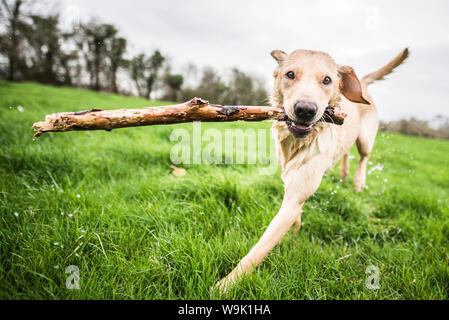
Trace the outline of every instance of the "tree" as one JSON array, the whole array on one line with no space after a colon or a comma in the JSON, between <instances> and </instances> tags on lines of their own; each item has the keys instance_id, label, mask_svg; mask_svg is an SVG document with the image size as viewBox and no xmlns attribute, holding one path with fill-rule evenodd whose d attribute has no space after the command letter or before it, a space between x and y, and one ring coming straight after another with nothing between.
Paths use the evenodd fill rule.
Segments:
<instances>
[{"instance_id":1,"label":"tree","mask_svg":"<svg viewBox=\"0 0 449 320\"><path fill-rule=\"evenodd\" d=\"M91 84L91 88L97 91L101 90L100 75L105 71L105 59L107 55L107 49L106 42L112 39L118 32L114 26L110 24L104 24L98 25L91 21L89 24L81 26L84 40L87 46L87 51L85 55L86 65L88 71L90 75Z\"/></svg>"},{"instance_id":2,"label":"tree","mask_svg":"<svg viewBox=\"0 0 449 320\"><path fill-rule=\"evenodd\" d=\"M190 99L194 96L198 96L214 103L222 104L224 103L224 99L229 89L218 74L210 67L207 67L203 70L200 82L196 88L187 88L182 90L182 96L181 100L186 101Z\"/></svg>"},{"instance_id":3,"label":"tree","mask_svg":"<svg viewBox=\"0 0 449 320\"><path fill-rule=\"evenodd\" d=\"M155 50L153 54L148 58L142 53L134 57L131 61L131 65L130 76L134 80L139 96L144 97L150 99L156 83L159 79L159 72L165 61L165 57L161 54L159 50Z\"/></svg>"},{"instance_id":4,"label":"tree","mask_svg":"<svg viewBox=\"0 0 449 320\"><path fill-rule=\"evenodd\" d=\"M214 103L234 105L263 105L268 103L268 93L264 87L263 82L242 72L237 69L233 69L228 83L225 83L220 76L211 67L207 67L203 70L201 78L197 86L191 86L183 89L181 93L177 95L178 100L186 101L195 96L201 97Z\"/></svg>"},{"instance_id":5,"label":"tree","mask_svg":"<svg viewBox=\"0 0 449 320\"><path fill-rule=\"evenodd\" d=\"M15 1L2 0L0 6L0 10L3 17L7 22L6 34L1 36L1 52L7 56L8 62L8 73L7 80L18 80L18 70L24 70L24 66L25 62L20 53L21 52L20 48L22 41L20 33L26 23L22 19L22 11L24 3L24 0L13 0Z\"/></svg>"},{"instance_id":6,"label":"tree","mask_svg":"<svg viewBox=\"0 0 449 320\"><path fill-rule=\"evenodd\" d=\"M151 97L151 93L153 90L155 84L158 79L158 75L159 71L162 66L165 59L162 55L159 50L155 50L152 56L149 58L148 63L148 68L149 74L147 78L146 96L149 100ZM181 86L182 84L182 79L181 81Z\"/></svg>"},{"instance_id":7,"label":"tree","mask_svg":"<svg viewBox=\"0 0 449 320\"><path fill-rule=\"evenodd\" d=\"M179 101L181 88L183 83L183 76L179 74L171 74L167 72L164 78L164 82L166 87L166 91L164 96L163 97L164 100L173 101Z\"/></svg>"},{"instance_id":8,"label":"tree","mask_svg":"<svg viewBox=\"0 0 449 320\"><path fill-rule=\"evenodd\" d=\"M201 80L199 85L197 89L198 93L201 97L205 97L205 99L209 99L211 101L218 101L215 103L223 103L224 96L228 91L229 89L221 79L221 78L213 69L209 68L205 68L203 72Z\"/></svg>"},{"instance_id":9,"label":"tree","mask_svg":"<svg viewBox=\"0 0 449 320\"><path fill-rule=\"evenodd\" d=\"M81 63L79 54L78 50L72 50L68 51L59 51L59 66L62 80L61 83L70 86L74 85L81 86ZM62 34L62 43L73 44L73 40L76 35L76 31L65 33Z\"/></svg>"},{"instance_id":10,"label":"tree","mask_svg":"<svg viewBox=\"0 0 449 320\"><path fill-rule=\"evenodd\" d=\"M258 82L254 79L248 75L235 68L232 71L231 79L229 85L229 91L224 100L226 104L247 105L256 104L262 104L266 102L267 93L260 82Z\"/></svg>"},{"instance_id":11,"label":"tree","mask_svg":"<svg viewBox=\"0 0 449 320\"><path fill-rule=\"evenodd\" d=\"M25 28L24 37L32 52L30 59L33 64L29 67L29 71L31 79L46 83L57 84L59 82L57 69L59 56L62 53L60 45L61 32L58 26L59 24L59 16L57 15L47 17L36 15L32 15L31 18L32 23Z\"/></svg>"},{"instance_id":12,"label":"tree","mask_svg":"<svg viewBox=\"0 0 449 320\"><path fill-rule=\"evenodd\" d=\"M59 15L42 16L35 14L29 14L29 8L30 0L12 1L2 0L0 4L0 16L7 20L7 33L0 36L0 52L8 57L8 70L6 78L10 80L33 80L46 83L57 84L72 84L73 62L78 60L78 55L75 49L67 53L62 50L62 44L68 44L76 32L62 33L59 27Z\"/></svg>"},{"instance_id":13,"label":"tree","mask_svg":"<svg viewBox=\"0 0 449 320\"><path fill-rule=\"evenodd\" d=\"M27 79L57 85L63 84L68 85L72 85L72 76L75 66L73 62L76 62L79 58L76 50L66 51L62 49L63 45L69 48L75 35L74 31L66 33L62 32L59 26L60 18L58 14L48 16L34 15L29 16L31 22L23 28L23 35L25 54L28 64Z\"/></svg>"},{"instance_id":14,"label":"tree","mask_svg":"<svg viewBox=\"0 0 449 320\"><path fill-rule=\"evenodd\" d=\"M226 98L226 104L251 104L248 102L252 101L253 81L251 78L242 72L235 68L232 70L232 74L229 86L230 86L230 91Z\"/></svg>"},{"instance_id":15,"label":"tree","mask_svg":"<svg viewBox=\"0 0 449 320\"><path fill-rule=\"evenodd\" d=\"M142 84L142 82L145 78L145 71L146 67L145 60L145 54L142 53L132 58L130 62L130 75L133 80L134 80L138 93L138 95L142 97L144 96L143 91L144 84Z\"/></svg>"},{"instance_id":16,"label":"tree","mask_svg":"<svg viewBox=\"0 0 449 320\"><path fill-rule=\"evenodd\" d=\"M107 50L106 54L109 60L109 72L110 84L112 92L118 93L117 80L117 73L120 67L125 67L128 65L128 61L123 58L123 56L126 52L127 40L123 38L119 37L113 37L110 41Z\"/></svg>"}]
</instances>

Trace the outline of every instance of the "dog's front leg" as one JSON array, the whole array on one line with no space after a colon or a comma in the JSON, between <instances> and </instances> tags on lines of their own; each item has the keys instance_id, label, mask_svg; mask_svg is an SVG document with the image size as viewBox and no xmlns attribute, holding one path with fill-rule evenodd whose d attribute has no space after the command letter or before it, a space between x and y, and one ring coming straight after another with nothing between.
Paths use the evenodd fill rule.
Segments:
<instances>
[{"instance_id":1,"label":"dog's front leg","mask_svg":"<svg viewBox=\"0 0 449 320\"><path fill-rule=\"evenodd\" d=\"M261 238L257 243L228 276L217 283L221 290L225 291L229 285L239 280L239 279L244 273L248 274L252 272L254 268L258 266L272 249L282 238L296 220L301 210L301 204L290 202L284 202L280 210L269 225Z\"/></svg>"},{"instance_id":2,"label":"dog's front leg","mask_svg":"<svg viewBox=\"0 0 449 320\"><path fill-rule=\"evenodd\" d=\"M305 200L315 192L319 185L324 174L325 168L323 164L323 159L316 157L300 168L288 173L284 181L285 187L285 192L282 205L278 213L270 223L260 240L240 262L230 274L218 282L217 285L221 291L226 291L228 286L238 281L242 275L251 273L264 259L272 249L282 238L293 224L297 221L301 214L302 206Z\"/></svg>"}]
</instances>

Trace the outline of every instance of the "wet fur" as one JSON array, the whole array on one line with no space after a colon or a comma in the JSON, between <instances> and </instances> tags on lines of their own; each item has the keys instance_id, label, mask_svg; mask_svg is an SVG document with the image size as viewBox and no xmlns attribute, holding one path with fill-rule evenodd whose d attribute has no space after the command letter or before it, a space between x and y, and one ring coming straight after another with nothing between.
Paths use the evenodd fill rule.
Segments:
<instances>
[{"instance_id":1,"label":"wet fur","mask_svg":"<svg viewBox=\"0 0 449 320\"><path fill-rule=\"evenodd\" d=\"M390 73L408 57L408 49L405 49L386 66L366 76L359 82L351 67L337 65L327 53L307 50L297 50L288 55L278 50L271 52L280 66L274 72L275 81L270 102L274 105L284 105L288 116L294 118L291 106L295 99L306 97L317 103L319 109L317 119L324 115L325 106L338 103L348 116L342 126L319 122L315 125L312 132L303 138L293 138L284 120L273 123L272 131L277 143L277 154L284 184L284 199L278 214L274 217L259 241L228 276L216 284L223 292L231 285L239 280L243 274L248 274L263 261L266 256L292 226L295 232L300 228L303 203L316 191L325 172L341 160L340 173L342 179L346 178L349 171L349 150L356 143L360 155L360 159L354 180L355 192L360 192L365 188L367 162L373 146L379 123L377 112L373 101L367 91L367 86L374 81L383 79L385 75ZM290 83L285 84L284 73L298 64L307 70L315 70L318 75L327 67L327 72L332 74L335 82L332 88L324 88L310 83L296 84L297 89ZM309 75L305 82L315 80ZM303 87L309 88L301 93Z\"/></svg>"}]
</instances>

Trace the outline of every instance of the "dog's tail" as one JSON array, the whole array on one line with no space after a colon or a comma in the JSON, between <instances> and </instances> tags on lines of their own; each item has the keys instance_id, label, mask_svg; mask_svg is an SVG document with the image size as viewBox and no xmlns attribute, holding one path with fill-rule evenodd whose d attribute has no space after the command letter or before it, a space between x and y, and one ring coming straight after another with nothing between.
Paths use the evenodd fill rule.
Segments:
<instances>
[{"instance_id":1,"label":"dog's tail","mask_svg":"<svg viewBox=\"0 0 449 320\"><path fill-rule=\"evenodd\" d=\"M410 49L406 48L390 62L386 65L380 69L372 73L366 75L361 79L362 85L367 86L377 80L384 80L384 77L389 74L393 72L393 70L405 61L409 55L409 50Z\"/></svg>"}]
</instances>

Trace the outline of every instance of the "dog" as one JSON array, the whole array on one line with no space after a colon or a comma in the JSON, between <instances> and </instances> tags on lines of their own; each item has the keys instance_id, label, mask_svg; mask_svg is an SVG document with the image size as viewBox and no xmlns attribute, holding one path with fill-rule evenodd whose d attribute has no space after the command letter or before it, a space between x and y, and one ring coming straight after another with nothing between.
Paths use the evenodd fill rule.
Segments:
<instances>
[{"instance_id":1,"label":"dog","mask_svg":"<svg viewBox=\"0 0 449 320\"><path fill-rule=\"evenodd\" d=\"M250 274L264 259L273 248L283 237L292 226L295 234L301 226L302 205L318 188L325 173L341 160L340 171L341 179L345 179L349 171L349 153L352 146L356 143L360 158L354 180L354 190L358 193L365 188L367 163L374 144L379 125L378 114L373 101L367 90L368 85L377 80L381 80L407 59L410 51L406 48L390 62L382 68L359 79L351 67L338 65L327 53L309 50L296 50L288 54L280 50L275 50L270 53L278 65L274 72L274 85L270 101L272 105L284 105L287 121L275 121L271 129L277 144L277 156L284 185L284 195L280 210L270 223L259 241L228 275L215 284L223 293L233 284L239 281L244 274ZM326 106L338 106L348 115L342 126L320 121L325 115Z\"/></svg>"}]
</instances>

